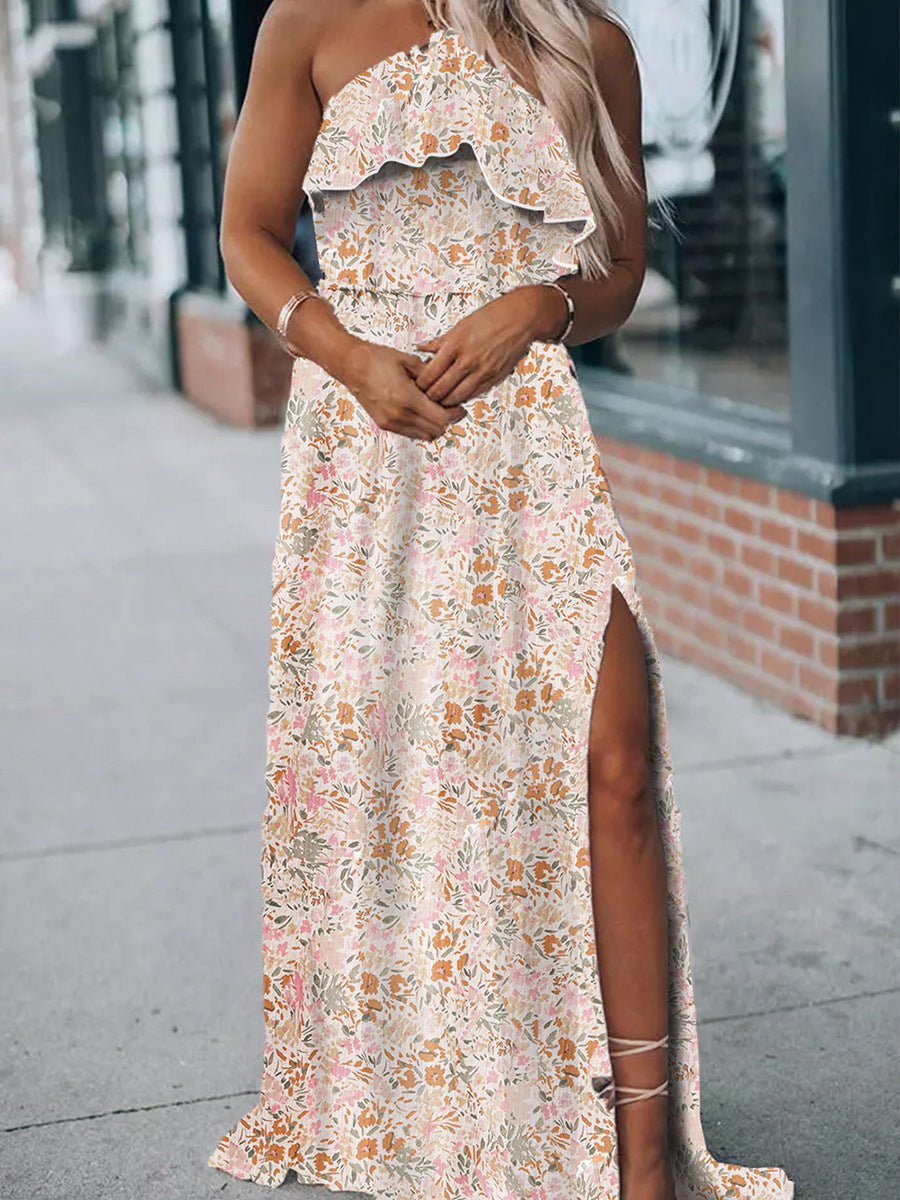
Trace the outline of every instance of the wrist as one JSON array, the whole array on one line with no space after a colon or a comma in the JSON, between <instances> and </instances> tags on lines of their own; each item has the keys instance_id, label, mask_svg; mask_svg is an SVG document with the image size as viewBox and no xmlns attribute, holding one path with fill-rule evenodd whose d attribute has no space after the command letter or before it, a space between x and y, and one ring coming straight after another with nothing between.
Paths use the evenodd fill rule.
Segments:
<instances>
[{"instance_id":1,"label":"wrist","mask_svg":"<svg viewBox=\"0 0 900 1200\"><path fill-rule=\"evenodd\" d=\"M304 340L307 347L303 353L339 382L347 384L354 371L354 360L358 348L367 344L364 340L349 332L336 317L327 300L318 315L314 314L312 305L307 306L307 328Z\"/></svg>"},{"instance_id":2,"label":"wrist","mask_svg":"<svg viewBox=\"0 0 900 1200\"><path fill-rule=\"evenodd\" d=\"M368 341L342 329L341 334L336 340L328 357L329 361L321 364L332 376L351 391L356 390L362 377L365 362L370 345Z\"/></svg>"},{"instance_id":3,"label":"wrist","mask_svg":"<svg viewBox=\"0 0 900 1200\"><path fill-rule=\"evenodd\" d=\"M531 294L532 314L529 331L531 341L552 342L566 326L568 318L568 307L565 299L558 288L543 284L528 285L527 289Z\"/></svg>"}]
</instances>

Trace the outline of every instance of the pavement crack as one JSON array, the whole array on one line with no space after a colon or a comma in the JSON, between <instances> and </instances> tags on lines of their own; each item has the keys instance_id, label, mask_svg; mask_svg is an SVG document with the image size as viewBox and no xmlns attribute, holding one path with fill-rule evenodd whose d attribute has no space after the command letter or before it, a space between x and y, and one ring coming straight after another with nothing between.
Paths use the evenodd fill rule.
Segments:
<instances>
[{"instance_id":1,"label":"pavement crack","mask_svg":"<svg viewBox=\"0 0 900 1200\"><path fill-rule=\"evenodd\" d=\"M97 1120L119 1115L127 1115L142 1112L181 1107L221 1100L259 1095L258 1090L245 1090L236 1092L136 1106L43 1121L37 1121L15 1126L0 1127L0 1132L9 1133L51 1126L55 1126L86 1121Z\"/></svg>"},{"instance_id":2,"label":"pavement crack","mask_svg":"<svg viewBox=\"0 0 900 1200\"><path fill-rule=\"evenodd\" d=\"M867 990L852 994L807 1001L799 1003L774 1006L770 1008L698 1019L697 1025L703 1025L733 1021L788 1012L804 1010L869 998L873 998L900 993L900 985L876 990Z\"/></svg>"},{"instance_id":3,"label":"pavement crack","mask_svg":"<svg viewBox=\"0 0 900 1200\"><path fill-rule=\"evenodd\" d=\"M838 743L827 747L810 747L796 750L788 749L771 753L747 754L724 758L677 765L678 774L686 774L730 768L751 767L811 757L819 757L841 753L848 748L842 744Z\"/></svg>"},{"instance_id":4,"label":"pavement crack","mask_svg":"<svg viewBox=\"0 0 900 1200\"><path fill-rule=\"evenodd\" d=\"M100 841L64 844L60 846L4 853L0 854L0 864L95 852L100 852L176 842L182 842L211 837L228 836L250 832L259 829L260 821L252 822L159 834Z\"/></svg>"},{"instance_id":5,"label":"pavement crack","mask_svg":"<svg viewBox=\"0 0 900 1200\"><path fill-rule=\"evenodd\" d=\"M864 849L873 849L892 856L900 857L900 851L891 846L875 840L868 838L863 835L853 835L852 841L854 850L858 851Z\"/></svg>"}]
</instances>

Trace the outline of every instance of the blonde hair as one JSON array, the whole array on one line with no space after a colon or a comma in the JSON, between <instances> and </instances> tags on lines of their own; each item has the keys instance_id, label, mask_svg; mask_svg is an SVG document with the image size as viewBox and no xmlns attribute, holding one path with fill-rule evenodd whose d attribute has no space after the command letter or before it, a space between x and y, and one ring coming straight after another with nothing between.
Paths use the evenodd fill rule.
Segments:
<instances>
[{"instance_id":1,"label":"blonde hair","mask_svg":"<svg viewBox=\"0 0 900 1200\"><path fill-rule=\"evenodd\" d=\"M607 166L626 189L641 190L598 86L589 19L600 16L614 21L630 36L622 20L611 13L605 0L422 0L429 21L436 26L450 25L481 55L495 64L499 61L511 67L496 40L497 35L520 47L546 106L556 120L569 145L597 223L596 231L577 247L580 272L590 279L609 274L612 236L623 233L623 218L600 165Z\"/></svg>"}]
</instances>

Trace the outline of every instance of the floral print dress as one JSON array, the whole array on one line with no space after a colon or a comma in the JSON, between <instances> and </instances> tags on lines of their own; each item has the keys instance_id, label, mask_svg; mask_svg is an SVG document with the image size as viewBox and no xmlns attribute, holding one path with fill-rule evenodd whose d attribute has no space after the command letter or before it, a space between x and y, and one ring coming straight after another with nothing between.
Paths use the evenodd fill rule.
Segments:
<instances>
[{"instance_id":1,"label":"floral print dress","mask_svg":"<svg viewBox=\"0 0 900 1200\"><path fill-rule=\"evenodd\" d=\"M615 1200L619 1193L611 1066L594 943L588 832L587 746L591 706L614 585L640 624L651 690L651 770L667 865L669 930L669 1107L679 1200L790 1200L794 1187L782 1169L719 1164L707 1152L700 1120L697 1035L687 936L681 849L659 659L638 593L630 547L618 520L569 355L561 345L535 343L509 378L467 406L470 415L430 443L381 430L350 393L312 361L296 359L283 437L281 524L274 557L267 784L262 854L265 1050L259 1101L219 1143L208 1163L237 1177L275 1188L293 1169L299 1181L396 1200ZM351 80L326 107L304 186L312 202L326 293L345 326L366 338L410 351L504 290L577 270L576 247L596 226L564 136L543 104L446 27L421 46L383 60Z\"/></svg>"}]
</instances>

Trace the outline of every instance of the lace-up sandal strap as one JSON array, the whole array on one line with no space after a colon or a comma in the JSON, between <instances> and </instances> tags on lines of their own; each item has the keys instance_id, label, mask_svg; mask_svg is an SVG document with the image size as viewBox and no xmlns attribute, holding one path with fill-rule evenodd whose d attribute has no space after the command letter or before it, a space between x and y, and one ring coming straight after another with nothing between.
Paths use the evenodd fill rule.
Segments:
<instances>
[{"instance_id":1,"label":"lace-up sandal strap","mask_svg":"<svg viewBox=\"0 0 900 1200\"><path fill-rule=\"evenodd\" d=\"M663 1096L668 1096L668 1079L655 1088L649 1089L614 1085L614 1098L613 1102L615 1106L651 1098L658 1095ZM620 1095L620 1093L630 1093L627 1095Z\"/></svg>"},{"instance_id":2,"label":"lace-up sandal strap","mask_svg":"<svg viewBox=\"0 0 900 1200\"><path fill-rule=\"evenodd\" d=\"M620 1057L639 1053L667 1045L668 1041L668 1034L654 1041L647 1039L633 1039L611 1036L607 1037L610 1043L617 1042L632 1048L615 1051L610 1050L610 1057Z\"/></svg>"}]
</instances>

